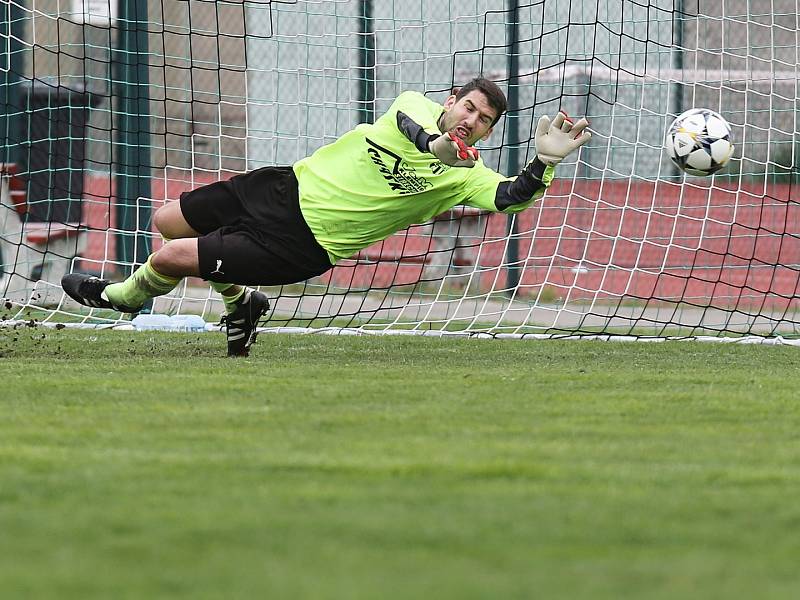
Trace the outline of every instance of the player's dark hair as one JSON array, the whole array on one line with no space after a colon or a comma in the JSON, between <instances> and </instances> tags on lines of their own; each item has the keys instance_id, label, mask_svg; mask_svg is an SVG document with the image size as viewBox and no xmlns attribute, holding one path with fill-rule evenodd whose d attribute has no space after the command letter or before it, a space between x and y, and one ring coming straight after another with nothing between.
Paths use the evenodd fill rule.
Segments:
<instances>
[{"instance_id":1,"label":"player's dark hair","mask_svg":"<svg viewBox=\"0 0 800 600\"><path fill-rule=\"evenodd\" d=\"M493 127L507 110L507 100L505 95L499 86L493 82L483 77L476 77L456 91L455 90L456 102L472 91L478 90L483 93L491 107L497 111L497 116L492 123Z\"/></svg>"}]
</instances>

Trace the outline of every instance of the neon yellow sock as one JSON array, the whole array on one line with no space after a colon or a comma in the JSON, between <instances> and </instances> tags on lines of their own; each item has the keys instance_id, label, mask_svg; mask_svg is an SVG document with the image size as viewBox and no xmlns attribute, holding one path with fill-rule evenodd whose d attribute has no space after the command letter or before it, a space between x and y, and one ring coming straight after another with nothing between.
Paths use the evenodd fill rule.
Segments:
<instances>
[{"instance_id":1,"label":"neon yellow sock","mask_svg":"<svg viewBox=\"0 0 800 600\"><path fill-rule=\"evenodd\" d=\"M181 279L166 276L159 273L152 267L151 256L148 260L123 282L108 285L104 291L107 298L114 304L132 307L138 307L142 305L148 300L154 297L166 294L177 286Z\"/></svg>"},{"instance_id":2,"label":"neon yellow sock","mask_svg":"<svg viewBox=\"0 0 800 600\"><path fill-rule=\"evenodd\" d=\"M247 289L245 286L239 286L238 284L224 283L220 283L211 281L210 284L213 289L222 295L226 312L229 314L235 310L237 303L244 295Z\"/></svg>"}]
</instances>

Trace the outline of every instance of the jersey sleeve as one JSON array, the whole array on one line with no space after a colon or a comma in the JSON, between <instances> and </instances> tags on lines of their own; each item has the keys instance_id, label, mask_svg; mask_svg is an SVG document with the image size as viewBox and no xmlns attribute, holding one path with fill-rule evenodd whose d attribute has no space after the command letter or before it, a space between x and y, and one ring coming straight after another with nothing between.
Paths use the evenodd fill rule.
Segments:
<instances>
[{"instance_id":1,"label":"jersey sleeve","mask_svg":"<svg viewBox=\"0 0 800 600\"><path fill-rule=\"evenodd\" d=\"M480 161L470 172L466 183L464 205L492 212L517 213L529 207L538 199L542 197L552 181L554 174L554 168L549 166L544 170L540 185L530 188L534 190L528 198L520 198L518 193L514 195L513 190L524 189L528 186L519 185L524 181L517 181L517 177L510 178L502 175L487 167Z\"/></svg>"},{"instance_id":2,"label":"jersey sleeve","mask_svg":"<svg viewBox=\"0 0 800 600\"><path fill-rule=\"evenodd\" d=\"M391 119L394 124L398 122L398 112L402 113L406 117L412 122L420 127L429 134L442 135L438 128L437 122L443 111L443 107L429 99L419 92L408 91L400 94L396 99L387 112L385 117Z\"/></svg>"},{"instance_id":3,"label":"jersey sleeve","mask_svg":"<svg viewBox=\"0 0 800 600\"><path fill-rule=\"evenodd\" d=\"M397 127L416 147L421 152L430 153L430 142L434 139L440 136L437 134L431 134L426 132L424 128L401 110L396 112Z\"/></svg>"}]
</instances>

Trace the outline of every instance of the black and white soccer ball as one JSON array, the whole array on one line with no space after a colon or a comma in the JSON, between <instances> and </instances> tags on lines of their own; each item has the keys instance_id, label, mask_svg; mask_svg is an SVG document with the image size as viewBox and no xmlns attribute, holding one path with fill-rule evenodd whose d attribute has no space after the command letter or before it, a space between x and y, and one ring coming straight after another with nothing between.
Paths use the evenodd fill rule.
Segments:
<instances>
[{"instance_id":1,"label":"black and white soccer ball","mask_svg":"<svg viewBox=\"0 0 800 600\"><path fill-rule=\"evenodd\" d=\"M726 120L719 114L709 109L695 108L680 114L672 123L667 132L665 143L665 150L673 162L686 173L697 176L708 176L720 170L728 163L734 152L731 129Z\"/></svg>"}]
</instances>

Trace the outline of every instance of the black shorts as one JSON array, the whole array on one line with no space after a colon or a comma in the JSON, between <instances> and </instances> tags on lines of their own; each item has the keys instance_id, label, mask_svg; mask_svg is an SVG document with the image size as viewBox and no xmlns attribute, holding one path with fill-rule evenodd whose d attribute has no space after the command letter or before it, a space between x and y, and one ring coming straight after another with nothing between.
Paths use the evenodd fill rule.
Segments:
<instances>
[{"instance_id":1,"label":"black shorts","mask_svg":"<svg viewBox=\"0 0 800 600\"><path fill-rule=\"evenodd\" d=\"M180 205L184 217L190 226L202 235L198 239L198 250L201 276L206 280L253 285L279 285L300 282L321 274L332 268L328 255L315 239L300 211L297 180L291 167L265 167L224 181L213 183L181 194Z\"/></svg>"}]
</instances>

